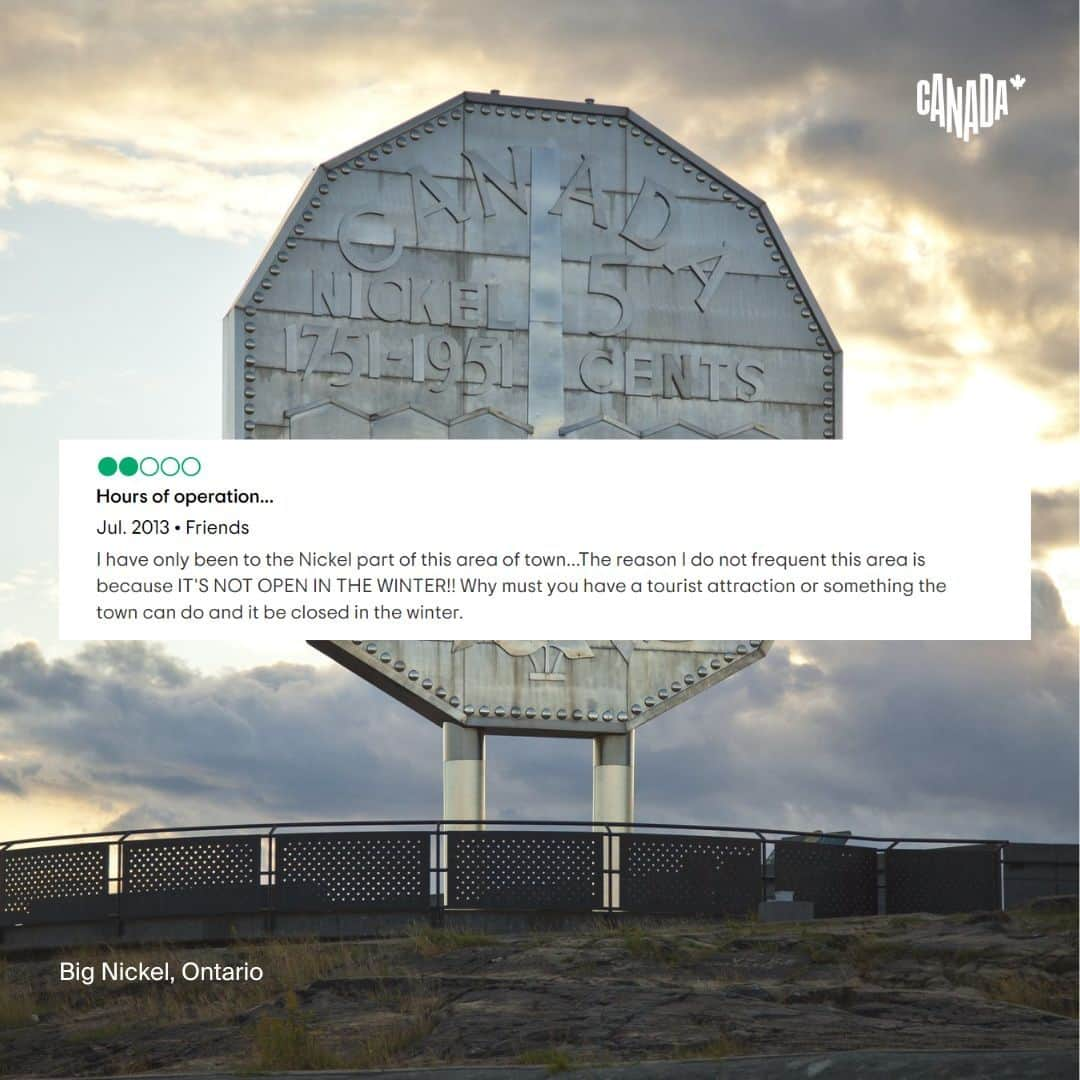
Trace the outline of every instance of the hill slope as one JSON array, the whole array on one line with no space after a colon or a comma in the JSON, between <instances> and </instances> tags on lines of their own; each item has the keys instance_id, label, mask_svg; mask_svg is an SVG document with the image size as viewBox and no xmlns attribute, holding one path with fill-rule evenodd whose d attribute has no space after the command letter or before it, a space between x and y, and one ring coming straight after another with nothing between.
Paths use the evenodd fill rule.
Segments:
<instances>
[{"instance_id":1,"label":"hill slope","mask_svg":"<svg viewBox=\"0 0 1080 1080\"><path fill-rule=\"evenodd\" d=\"M795 925L678 922L613 929L601 923L582 931L492 937L419 927L408 938L350 943L273 942L187 949L90 950L8 962L0 973L0 1073L7 1075L98 1075L149 1071L220 1072L239 1068L302 1069L464 1062L541 1064L791 1053L829 1049L1076 1049L1076 907L1071 911L839 920ZM262 966L261 982L60 983L58 964L66 959L100 971L102 962L168 964L175 975L185 963Z\"/></svg>"}]
</instances>

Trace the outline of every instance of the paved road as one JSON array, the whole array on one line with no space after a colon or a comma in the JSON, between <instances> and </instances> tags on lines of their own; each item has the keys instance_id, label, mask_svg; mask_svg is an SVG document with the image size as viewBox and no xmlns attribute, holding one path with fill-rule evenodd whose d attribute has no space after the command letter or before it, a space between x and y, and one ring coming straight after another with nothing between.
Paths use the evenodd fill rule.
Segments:
<instances>
[{"instance_id":1,"label":"paved road","mask_svg":"<svg viewBox=\"0 0 1080 1080\"><path fill-rule=\"evenodd\" d=\"M567 1080L703 1080L982 1080L1076 1080L1080 1061L1076 1051L866 1051L735 1058L719 1061L650 1062L605 1066L585 1066L556 1074ZM368 1080L545 1080L553 1074L546 1066L456 1066L449 1067L259 1074L265 1080L351 1080L358 1077ZM169 1074L168 1080L251 1080L251 1074ZM132 1075L123 1080L140 1080Z\"/></svg>"}]
</instances>

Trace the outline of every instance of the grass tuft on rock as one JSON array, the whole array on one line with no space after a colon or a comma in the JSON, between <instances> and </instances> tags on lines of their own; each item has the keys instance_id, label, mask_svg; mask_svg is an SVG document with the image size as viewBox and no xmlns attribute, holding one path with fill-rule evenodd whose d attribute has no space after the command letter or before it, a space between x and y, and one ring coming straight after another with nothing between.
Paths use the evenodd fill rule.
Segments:
<instances>
[{"instance_id":1,"label":"grass tuft on rock","mask_svg":"<svg viewBox=\"0 0 1080 1080\"><path fill-rule=\"evenodd\" d=\"M496 943L496 939L486 934L437 928L418 923L410 927L409 940L418 954L426 958L438 957L457 950L466 948L488 946Z\"/></svg>"},{"instance_id":2,"label":"grass tuft on rock","mask_svg":"<svg viewBox=\"0 0 1080 1080\"><path fill-rule=\"evenodd\" d=\"M9 966L4 960L0 958L0 1030L23 1027L35 1022L40 1011L36 998L28 987L17 985L14 981Z\"/></svg>"},{"instance_id":3,"label":"grass tuft on rock","mask_svg":"<svg viewBox=\"0 0 1080 1080\"><path fill-rule=\"evenodd\" d=\"M299 1010L296 996L290 993L286 997L286 1012L284 1016L263 1016L256 1022L251 1063L252 1071L267 1071L280 1070L301 1071L327 1069L340 1065L340 1059L326 1047L321 1037L310 1026Z\"/></svg>"},{"instance_id":4,"label":"grass tuft on rock","mask_svg":"<svg viewBox=\"0 0 1080 1080\"><path fill-rule=\"evenodd\" d=\"M1052 981L1035 973L1010 972L984 982L982 986L983 991L990 999L1054 1014L1074 1019L1078 1018L1078 1002L1076 993L1063 993L1061 988Z\"/></svg>"},{"instance_id":5,"label":"grass tuft on rock","mask_svg":"<svg viewBox=\"0 0 1080 1080\"><path fill-rule=\"evenodd\" d=\"M348 1066L353 1069L390 1067L399 1064L415 1046L430 1034L435 1024L432 1016L422 1016L407 1023L399 1024L379 1031L366 1038L357 1050L348 1056Z\"/></svg>"},{"instance_id":6,"label":"grass tuft on rock","mask_svg":"<svg viewBox=\"0 0 1080 1080\"><path fill-rule=\"evenodd\" d=\"M740 1041L723 1033L702 1044L682 1047L673 1053L674 1058L680 1060L717 1060L739 1055L745 1052L745 1047Z\"/></svg>"},{"instance_id":7,"label":"grass tuft on rock","mask_svg":"<svg viewBox=\"0 0 1080 1080\"><path fill-rule=\"evenodd\" d=\"M545 1066L550 1074L555 1074L569 1071L576 1064L570 1052L565 1047L543 1047L527 1050L517 1057L517 1064L526 1065Z\"/></svg>"}]
</instances>

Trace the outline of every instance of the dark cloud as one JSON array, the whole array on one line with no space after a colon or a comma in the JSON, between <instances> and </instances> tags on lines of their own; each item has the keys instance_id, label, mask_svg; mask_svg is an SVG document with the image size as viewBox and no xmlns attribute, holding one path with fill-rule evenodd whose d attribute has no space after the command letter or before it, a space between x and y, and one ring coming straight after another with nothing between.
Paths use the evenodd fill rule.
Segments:
<instances>
[{"instance_id":1,"label":"dark cloud","mask_svg":"<svg viewBox=\"0 0 1080 1080\"><path fill-rule=\"evenodd\" d=\"M398 706L362 689L349 674L287 663L210 677L185 669L158 646L125 642L90 646L71 660L46 661L35 644L26 643L0 653L0 737L17 764L36 762L44 767L27 793L46 794L50 789L89 798L98 807L120 809L133 803L168 809L168 823L237 816L329 817L347 810L360 815L379 805L394 817L418 812L412 792L435 791L440 771L437 729L404 716ZM422 809L433 813L439 804L435 795Z\"/></svg>"},{"instance_id":2,"label":"dark cloud","mask_svg":"<svg viewBox=\"0 0 1080 1080\"><path fill-rule=\"evenodd\" d=\"M512 4L470 20L458 3L429 8L415 33L434 26L445 41L468 33L481 67L507 49L522 72L510 91L580 97L583 92L630 104L675 134L695 130L694 147L709 153L711 139L746 124L742 145L726 144L733 157L714 162L736 176L761 156L767 137L780 134L790 138L791 177L828 175L844 192L874 182L902 204L922 204L956 224L987 233L1058 232L1076 222L1076 8L1068 3L967 0L939 2L756 0L718 4L713 2L592 4L585 8L570 1L545 5L545 18L529 18L529 45L523 40L521 11ZM1028 79L1022 91L1013 93L1010 120L985 135L976 154L914 113L915 81L936 72L967 79L985 71L1002 78L1021 71ZM588 43L587 65L575 43Z\"/></svg>"},{"instance_id":3,"label":"dark cloud","mask_svg":"<svg viewBox=\"0 0 1080 1080\"><path fill-rule=\"evenodd\" d=\"M1078 542L1078 516L1080 512L1080 503L1077 490L1061 490L1052 492L1032 492L1032 555L1038 558L1057 548L1075 547Z\"/></svg>"},{"instance_id":4,"label":"dark cloud","mask_svg":"<svg viewBox=\"0 0 1080 1080\"><path fill-rule=\"evenodd\" d=\"M785 827L848 828L863 832L1070 840L1076 833L1077 765L1077 639L1049 577L1034 576L1032 642L778 643L765 661L641 730L638 745L639 819ZM5 748L10 811L27 806L25 833L33 832L34 799L60 794L86 801L88 829L108 818L125 827L238 821L436 816L440 806L440 739L437 729L341 669L283 663L207 677L178 664L160 647L134 643L91 646L72 659L48 661L32 643L0 652L0 742ZM577 740L489 739L489 809L494 817L589 817L590 748Z\"/></svg>"},{"instance_id":5,"label":"dark cloud","mask_svg":"<svg viewBox=\"0 0 1080 1080\"><path fill-rule=\"evenodd\" d=\"M639 748L640 788L644 801L661 801L669 815L690 803L696 819L713 820L718 816L798 827L926 835L1019 838L1076 836L1077 760L1076 632L1065 619L1058 594L1047 576L1034 576L1032 642L782 643L756 668L697 706L674 715L663 733L646 729Z\"/></svg>"},{"instance_id":6,"label":"dark cloud","mask_svg":"<svg viewBox=\"0 0 1080 1080\"><path fill-rule=\"evenodd\" d=\"M833 159L838 155L850 159L877 152L879 146L872 127L862 120L847 119L843 120L828 120L811 124L802 131L795 142L795 151L807 159L820 163Z\"/></svg>"}]
</instances>

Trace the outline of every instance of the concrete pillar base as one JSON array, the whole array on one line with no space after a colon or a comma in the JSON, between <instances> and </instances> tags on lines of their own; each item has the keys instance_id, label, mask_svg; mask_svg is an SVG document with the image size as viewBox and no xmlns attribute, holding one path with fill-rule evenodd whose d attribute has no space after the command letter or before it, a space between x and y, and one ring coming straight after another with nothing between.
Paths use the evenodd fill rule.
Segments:
<instances>
[{"instance_id":1,"label":"concrete pillar base","mask_svg":"<svg viewBox=\"0 0 1080 1080\"><path fill-rule=\"evenodd\" d=\"M486 817L486 780L485 737L483 732L448 722L442 725L443 745L443 820L462 819L479 820ZM475 829L483 826L451 825L447 829Z\"/></svg>"},{"instance_id":2,"label":"concrete pillar base","mask_svg":"<svg viewBox=\"0 0 1080 1080\"><path fill-rule=\"evenodd\" d=\"M627 823L617 831L628 831L634 816L634 788L635 732L624 735L599 736L593 740L593 818L594 822L607 821Z\"/></svg>"}]
</instances>

